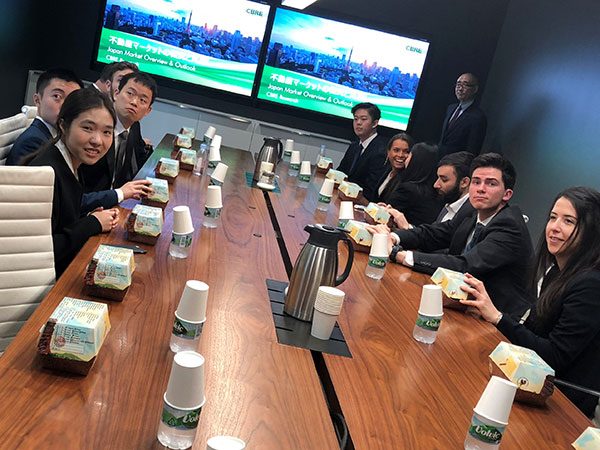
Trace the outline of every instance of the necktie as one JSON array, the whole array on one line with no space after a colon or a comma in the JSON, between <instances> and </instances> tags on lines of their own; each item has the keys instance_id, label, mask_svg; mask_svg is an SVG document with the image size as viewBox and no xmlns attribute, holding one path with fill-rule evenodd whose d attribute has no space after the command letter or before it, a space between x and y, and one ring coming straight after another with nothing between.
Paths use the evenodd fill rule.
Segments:
<instances>
[{"instance_id":1,"label":"necktie","mask_svg":"<svg viewBox=\"0 0 600 450\"><path fill-rule=\"evenodd\" d=\"M466 246L464 251L463 254L467 253L477 244L479 237L481 233L485 227L482 223L477 223L475 227L475 229L472 238Z\"/></svg>"},{"instance_id":2,"label":"necktie","mask_svg":"<svg viewBox=\"0 0 600 450\"><path fill-rule=\"evenodd\" d=\"M460 104L451 118L449 122L448 128L451 128L454 124L458 118L462 110L461 106Z\"/></svg>"},{"instance_id":3,"label":"necktie","mask_svg":"<svg viewBox=\"0 0 600 450\"><path fill-rule=\"evenodd\" d=\"M359 143L359 148L354 157L353 163L352 164L350 168L349 175L353 172L356 165L361 155L363 150L363 146L362 143Z\"/></svg>"},{"instance_id":4,"label":"necktie","mask_svg":"<svg viewBox=\"0 0 600 450\"><path fill-rule=\"evenodd\" d=\"M449 211L447 207L448 206L444 206L440 212L436 220L436 222L442 222L443 219L448 212Z\"/></svg>"},{"instance_id":5,"label":"necktie","mask_svg":"<svg viewBox=\"0 0 600 450\"><path fill-rule=\"evenodd\" d=\"M117 179L123 167L125 162L126 145L127 143L128 133L127 129L117 136L117 143L115 157L115 169L113 179Z\"/></svg>"}]
</instances>

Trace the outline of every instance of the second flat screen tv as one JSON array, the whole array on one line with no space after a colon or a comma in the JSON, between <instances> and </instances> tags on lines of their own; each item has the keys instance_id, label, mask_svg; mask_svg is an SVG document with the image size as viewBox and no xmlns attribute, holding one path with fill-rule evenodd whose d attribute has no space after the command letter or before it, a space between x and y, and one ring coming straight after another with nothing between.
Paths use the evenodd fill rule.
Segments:
<instances>
[{"instance_id":1,"label":"second flat screen tv","mask_svg":"<svg viewBox=\"0 0 600 450\"><path fill-rule=\"evenodd\" d=\"M98 62L108 63L119 61L128 61L137 64L142 71L152 74L248 96L251 94L270 8L266 5L246 0L108 0L105 9L97 57Z\"/></svg>"},{"instance_id":2,"label":"second flat screen tv","mask_svg":"<svg viewBox=\"0 0 600 450\"><path fill-rule=\"evenodd\" d=\"M406 130L429 47L429 42L396 35L283 9L277 9L265 64L260 83L258 98L340 117L352 118L351 108L362 101L376 104L383 113L379 125L402 130Z\"/></svg>"}]
</instances>

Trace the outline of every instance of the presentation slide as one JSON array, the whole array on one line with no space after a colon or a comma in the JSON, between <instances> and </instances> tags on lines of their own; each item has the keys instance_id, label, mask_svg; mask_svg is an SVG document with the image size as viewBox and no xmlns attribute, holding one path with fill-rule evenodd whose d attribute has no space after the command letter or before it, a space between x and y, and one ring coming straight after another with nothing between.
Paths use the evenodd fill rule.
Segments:
<instances>
[{"instance_id":1,"label":"presentation slide","mask_svg":"<svg viewBox=\"0 0 600 450\"><path fill-rule=\"evenodd\" d=\"M351 108L362 101L376 104L382 111L381 125L402 130L406 130L429 47L429 42L396 35L283 9L277 9L268 50L266 63L260 82L258 98L340 117L352 118Z\"/></svg>"},{"instance_id":2,"label":"presentation slide","mask_svg":"<svg viewBox=\"0 0 600 450\"><path fill-rule=\"evenodd\" d=\"M246 0L121 0L112 2L108 1L106 7L97 60L104 63L127 61L137 64L141 71L165 77L248 96L251 94L261 48L264 37L270 6Z\"/></svg>"}]
</instances>

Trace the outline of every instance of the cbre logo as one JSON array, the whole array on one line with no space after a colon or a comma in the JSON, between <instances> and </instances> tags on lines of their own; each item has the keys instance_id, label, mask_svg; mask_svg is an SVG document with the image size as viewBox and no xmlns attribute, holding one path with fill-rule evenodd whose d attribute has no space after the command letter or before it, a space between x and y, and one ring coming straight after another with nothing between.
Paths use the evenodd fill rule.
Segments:
<instances>
[{"instance_id":1,"label":"cbre logo","mask_svg":"<svg viewBox=\"0 0 600 450\"><path fill-rule=\"evenodd\" d=\"M248 14L260 16L262 17L263 16L263 12L262 11L249 8L245 10Z\"/></svg>"},{"instance_id":2,"label":"cbre logo","mask_svg":"<svg viewBox=\"0 0 600 450\"><path fill-rule=\"evenodd\" d=\"M406 46L406 50L410 51L411 52L415 52L421 54L422 52L423 51L419 48L417 48L410 46Z\"/></svg>"}]
</instances>

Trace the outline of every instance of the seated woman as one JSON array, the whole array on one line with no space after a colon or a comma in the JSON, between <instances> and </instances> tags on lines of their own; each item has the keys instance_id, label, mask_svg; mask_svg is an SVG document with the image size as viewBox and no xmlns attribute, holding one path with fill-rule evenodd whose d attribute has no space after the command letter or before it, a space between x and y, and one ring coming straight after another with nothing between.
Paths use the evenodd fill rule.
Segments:
<instances>
[{"instance_id":1,"label":"seated woman","mask_svg":"<svg viewBox=\"0 0 600 450\"><path fill-rule=\"evenodd\" d=\"M33 154L25 163L36 166L49 166L53 168L55 175L51 225L52 229L56 276L59 277L83 246L89 237L104 231L110 231L118 224L118 209L104 210L100 208L85 217L80 214L83 189L78 177L78 169L81 164L92 165L105 155L113 143L113 131L116 121L116 116L109 98L94 89L88 88L75 91L66 98L59 113L57 121L57 136Z\"/></svg>"},{"instance_id":2,"label":"seated woman","mask_svg":"<svg viewBox=\"0 0 600 450\"><path fill-rule=\"evenodd\" d=\"M588 187L572 187L560 193L553 204L544 233L540 238L531 293L536 293L537 301L529 316L523 324L497 310L491 300L482 282L468 275L462 288L473 297L460 302L477 308L484 319L492 323L514 344L532 349L555 370L557 378L596 391L600 390L600 234L598 228L600 221L600 193ZM589 417L594 416L594 409L598 402L598 397L570 388L560 387L565 395Z\"/></svg>"},{"instance_id":3,"label":"seated woman","mask_svg":"<svg viewBox=\"0 0 600 450\"><path fill-rule=\"evenodd\" d=\"M394 137L388 146L388 159L391 165L391 169L382 179L378 192L377 202L385 205L403 213L410 224L417 225L435 221L442 207L441 202L433 187L436 178L437 164L437 151L435 147L423 143L415 144L410 152L410 161L407 168L400 172L406 163L406 156L403 161L401 156L406 147L407 142Z\"/></svg>"}]
</instances>

